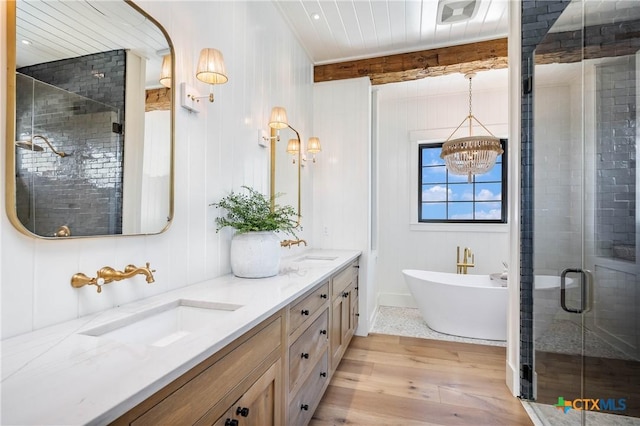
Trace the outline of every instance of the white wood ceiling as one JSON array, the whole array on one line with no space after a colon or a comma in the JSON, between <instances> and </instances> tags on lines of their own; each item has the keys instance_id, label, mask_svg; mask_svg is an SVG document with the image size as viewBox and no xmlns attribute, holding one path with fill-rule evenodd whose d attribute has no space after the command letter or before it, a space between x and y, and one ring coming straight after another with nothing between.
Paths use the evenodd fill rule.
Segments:
<instances>
[{"instance_id":1,"label":"white wood ceiling","mask_svg":"<svg viewBox=\"0 0 640 426\"><path fill-rule=\"evenodd\" d=\"M463 44L507 36L509 0L478 0L478 11L472 19L456 23L437 24L438 6L440 1L464 2L470 0L272 0L315 64L320 64ZM18 0L17 41L17 64L22 66L120 48L132 49L150 60L148 67L155 72L150 73L149 84L154 83L161 59L159 52L168 47L163 35L146 19L124 2L87 0ZM580 28L582 24L582 7L588 13L587 25L640 18L640 0L586 0L571 3L556 25L556 30ZM21 43L24 39L33 41L28 47ZM320 19L313 19L315 13Z\"/></svg>"},{"instance_id":2,"label":"white wood ceiling","mask_svg":"<svg viewBox=\"0 0 640 426\"><path fill-rule=\"evenodd\" d=\"M158 85L157 81L162 57L158 52L168 51L168 44L163 34L151 21L124 2L120 1L19 0L16 4L17 11L16 28L16 63L18 68L24 66L119 49L129 49L148 59L147 67L154 84Z\"/></svg>"},{"instance_id":3,"label":"white wood ceiling","mask_svg":"<svg viewBox=\"0 0 640 426\"><path fill-rule=\"evenodd\" d=\"M306 50L314 64L323 64L435 48L506 37L508 32L508 0L478 0L478 11L474 18L461 22L446 24L437 24L438 2L451 0L273 0ZM314 14L320 19L313 19Z\"/></svg>"}]
</instances>

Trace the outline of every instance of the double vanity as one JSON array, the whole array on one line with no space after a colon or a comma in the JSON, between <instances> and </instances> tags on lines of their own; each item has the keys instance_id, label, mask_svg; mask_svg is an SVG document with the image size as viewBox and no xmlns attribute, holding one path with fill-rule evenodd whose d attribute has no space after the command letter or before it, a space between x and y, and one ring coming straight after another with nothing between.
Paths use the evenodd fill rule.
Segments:
<instances>
[{"instance_id":1,"label":"double vanity","mask_svg":"<svg viewBox=\"0 0 640 426\"><path fill-rule=\"evenodd\" d=\"M302 425L308 423L322 396L356 329L358 318L358 250L315 250L283 261L279 275L264 279L242 279L229 275L206 281L96 314L2 341L2 424L210 424L230 426L243 425Z\"/></svg>"}]
</instances>

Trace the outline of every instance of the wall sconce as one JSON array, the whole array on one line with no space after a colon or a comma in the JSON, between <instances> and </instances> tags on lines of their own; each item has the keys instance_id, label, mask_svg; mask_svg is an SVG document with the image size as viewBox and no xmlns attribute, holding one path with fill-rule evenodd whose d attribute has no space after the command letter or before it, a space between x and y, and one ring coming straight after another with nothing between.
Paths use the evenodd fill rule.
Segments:
<instances>
[{"instance_id":1,"label":"wall sconce","mask_svg":"<svg viewBox=\"0 0 640 426\"><path fill-rule=\"evenodd\" d=\"M300 149L300 144L298 140L296 139L289 139L286 150L287 153L292 155L293 157L293 164L295 164L296 160L296 155L297 157Z\"/></svg>"},{"instance_id":2,"label":"wall sconce","mask_svg":"<svg viewBox=\"0 0 640 426\"><path fill-rule=\"evenodd\" d=\"M293 161L295 164L295 157L300 150L301 142L299 132L288 124L286 108L277 106L272 108L271 114L269 122L269 127L278 131L275 137L270 137L262 136L263 141L268 141L272 139L279 141L279 130L287 127L294 131L296 135L296 139L290 139L287 145L286 152L295 156ZM321 152L321 145L318 137L310 137L307 144L307 152L313 155L313 162L316 162L315 154ZM300 160L304 161L306 160L303 155Z\"/></svg>"},{"instance_id":3,"label":"wall sconce","mask_svg":"<svg viewBox=\"0 0 640 426\"><path fill-rule=\"evenodd\" d=\"M307 148L307 152L313 155L313 160L314 164L316 162L316 158L315 154L321 152L321 146L320 141L318 137L310 137L308 141Z\"/></svg>"},{"instance_id":4,"label":"wall sconce","mask_svg":"<svg viewBox=\"0 0 640 426\"><path fill-rule=\"evenodd\" d=\"M210 85L223 84L228 81L226 70L222 53L218 50L213 48L205 48L201 50L198 63L196 70L196 78L201 81ZM192 87L185 83L181 83L181 105L186 108L192 111L199 112L199 99L208 98L209 102L214 102L214 96L212 86L208 96L202 96Z\"/></svg>"},{"instance_id":5,"label":"wall sconce","mask_svg":"<svg viewBox=\"0 0 640 426\"><path fill-rule=\"evenodd\" d=\"M222 53L219 50L211 48L205 48L201 50L195 78L205 83L212 85L226 83L228 79ZM211 91L208 98L210 102L214 102L213 92Z\"/></svg>"},{"instance_id":6,"label":"wall sconce","mask_svg":"<svg viewBox=\"0 0 640 426\"><path fill-rule=\"evenodd\" d=\"M171 59L171 55L169 54L163 56L159 81L161 85L167 88L171 88L172 66Z\"/></svg>"},{"instance_id":7,"label":"wall sconce","mask_svg":"<svg viewBox=\"0 0 640 426\"><path fill-rule=\"evenodd\" d=\"M288 124L286 109L282 107L277 106L272 108L271 114L268 126L279 131L280 129L289 128L295 132L297 138L298 146L300 145L300 136L297 130L292 127ZM279 140L279 133L276 137L276 140ZM268 140L271 138L266 138L264 139Z\"/></svg>"}]
</instances>

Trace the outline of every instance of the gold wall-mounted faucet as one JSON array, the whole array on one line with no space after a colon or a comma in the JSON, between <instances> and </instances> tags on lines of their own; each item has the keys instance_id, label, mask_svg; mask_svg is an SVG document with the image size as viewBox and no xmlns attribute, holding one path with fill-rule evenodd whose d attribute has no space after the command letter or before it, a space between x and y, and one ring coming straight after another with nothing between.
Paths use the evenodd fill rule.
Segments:
<instances>
[{"instance_id":1,"label":"gold wall-mounted faucet","mask_svg":"<svg viewBox=\"0 0 640 426\"><path fill-rule=\"evenodd\" d=\"M457 259L456 263L457 269L457 274L467 274L467 268L475 266L474 261L474 255L469 248L464 248L462 263L460 257L460 248L458 245L457 250Z\"/></svg>"},{"instance_id":2,"label":"gold wall-mounted faucet","mask_svg":"<svg viewBox=\"0 0 640 426\"><path fill-rule=\"evenodd\" d=\"M303 239L299 239L297 240L287 240L281 241L280 245L283 247L289 247L289 249L292 245L296 245L298 246L302 243L306 246L307 246L307 242Z\"/></svg>"},{"instance_id":3,"label":"gold wall-mounted faucet","mask_svg":"<svg viewBox=\"0 0 640 426\"><path fill-rule=\"evenodd\" d=\"M145 267L137 267L133 265L127 265L124 269L124 271L118 271L111 267L106 266L97 271L97 276L94 278L89 277L83 273L77 273L72 276L71 281L72 288L80 288L86 285L95 285L99 294L102 290L102 286L112 282L130 278L136 275L145 275L147 283L153 283L155 280L153 274L156 271L150 269L150 264L148 261Z\"/></svg>"}]
</instances>

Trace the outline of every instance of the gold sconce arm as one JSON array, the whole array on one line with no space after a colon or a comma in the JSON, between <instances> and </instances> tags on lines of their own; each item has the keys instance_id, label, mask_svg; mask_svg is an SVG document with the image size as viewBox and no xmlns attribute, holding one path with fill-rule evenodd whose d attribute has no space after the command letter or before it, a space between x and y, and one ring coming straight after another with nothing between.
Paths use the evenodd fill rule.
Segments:
<instances>
[{"instance_id":1,"label":"gold sconce arm","mask_svg":"<svg viewBox=\"0 0 640 426\"><path fill-rule=\"evenodd\" d=\"M80 288L86 285L96 285L98 293L101 293L103 285L116 281L127 279L139 274L145 275L147 283L153 283L155 280L153 274L156 271L150 269L150 264L148 261L145 267L137 267L131 264L126 266L123 271L118 271L111 267L106 266L97 271L97 275L94 279L89 277L83 273L77 273L72 276L71 281L71 286L75 288Z\"/></svg>"}]
</instances>

